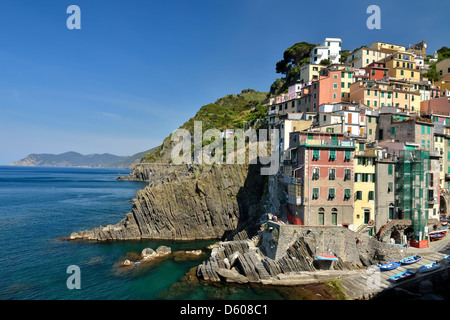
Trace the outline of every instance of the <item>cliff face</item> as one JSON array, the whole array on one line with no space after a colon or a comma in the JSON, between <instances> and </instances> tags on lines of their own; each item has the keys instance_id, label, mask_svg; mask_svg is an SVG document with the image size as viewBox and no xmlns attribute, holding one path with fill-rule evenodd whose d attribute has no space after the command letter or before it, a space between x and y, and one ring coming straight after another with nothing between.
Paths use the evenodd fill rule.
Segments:
<instances>
[{"instance_id":1,"label":"cliff face","mask_svg":"<svg viewBox=\"0 0 450 320\"><path fill-rule=\"evenodd\" d=\"M159 166L155 164L138 166L133 172L128 179L145 180L149 181L149 186L138 192L133 200L132 209L120 223L70 234L70 240L80 239L104 241L109 240L127 240L150 239L179 240L217 239L228 237L238 234L240 238L250 236L252 227L257 228L261 209L261 199L264 193L267 178L260 175L260 167L256 165L227 165L205 166L194 165L174 166Z\"/></svg>"}]
</instances>

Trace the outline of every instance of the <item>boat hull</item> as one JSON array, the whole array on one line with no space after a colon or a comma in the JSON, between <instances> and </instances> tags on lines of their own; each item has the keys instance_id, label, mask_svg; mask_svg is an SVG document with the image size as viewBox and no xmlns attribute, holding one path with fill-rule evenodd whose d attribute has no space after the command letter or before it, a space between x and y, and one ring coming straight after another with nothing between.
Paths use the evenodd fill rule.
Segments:
<instances>
[{"instance_id":1,"label":"boat hull","mask_svg":"<svg viewBox=\"0 0 450 320\"><path fill-rule=\"evenodd\" d=\"M440 264L438 263L431 263L433 264L429 264L422 266L419 268L418 269L419 272L424 273L430 272L439 268L440 266Z\"/></svg>"},{"instance_id":2,"label":"boat hull","mask_svg":"<svg viewBox=\"0 0 450 320\"><path fill-rule=\"evenodd\" d=\"M410 278L416 274L416 272L411 270L407 270L407 271L402 272L391 277L389 279L394 282L398 282L403 281Z\"/></svg>"},{"instance_id":3,"label":"boat hull","mask_svg":"<svg viewBox=\"0 0 450 320\"><path fill-rule=\"evenodd\" d=\"M401 264L398 262L390 262L392 263L385 264L379 267L381 271L387 271L392 270L398 268Z\"/></svg>"},{"instance_id":4,"label":"boat hull","mask_svg":"<svg viewBox=\"0 0 450 320\"><path fill-rule=\"evenodd\" d=\"M421 256L415 255L416 256L411 256L400 260L399 262L403 265L409 265L417 262L421 260L422 258Z\"/></svg>"}]
</instances>

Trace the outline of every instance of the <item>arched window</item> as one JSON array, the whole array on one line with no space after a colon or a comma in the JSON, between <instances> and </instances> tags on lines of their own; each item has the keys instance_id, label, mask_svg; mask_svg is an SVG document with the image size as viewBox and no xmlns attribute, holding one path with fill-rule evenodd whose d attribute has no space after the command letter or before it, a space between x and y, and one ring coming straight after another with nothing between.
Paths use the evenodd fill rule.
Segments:
<instances>
[{"instance_id":1,"label":"arched window","mask_svg":"<svg viewBox=\"0 0 450 320\"><path fill-rule=\"evenodd\" d=\"M318 213L318 225L324 225L325 223L325 212L324 208L319 208Z\"/></svg>"},{"instance_id":2,"label":"arched window","mask_svg":"<svg viewBox=\"0 0 450 320\"><path fill-rule=\"evenodd\" d=\"M337 220L338 210L335 208L334 207L331 211L331 225L337 225Z\"/></svg>"}]
</instances>

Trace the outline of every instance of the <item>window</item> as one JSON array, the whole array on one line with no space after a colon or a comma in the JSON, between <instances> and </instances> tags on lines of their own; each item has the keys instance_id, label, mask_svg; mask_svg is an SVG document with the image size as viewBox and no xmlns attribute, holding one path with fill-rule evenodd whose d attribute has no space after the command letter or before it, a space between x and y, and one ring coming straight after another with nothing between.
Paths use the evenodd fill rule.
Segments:
<instances>
[{"instance_id":1,"label":"window","mask_svg":"<svg viewBox=\"0 0 450 320\"><path fill-rule=\"evenodd\" d=\"M318 225L324 225L324 209L322 208L320 208L318 212Z\"/></svg>"},{"instance_id":2,"label":"window","mask_svg":"<svg viewBox=\"0 0 450 320\"><path fill-rule=\"evenodd\" d=\"M427 129L427 134L430 135L431 133L431 127L428 126Z\"/></svg>"},{"instance_id":3,"label":"window","mask_svg":"<svg viewBox=\"0 0 450 320\"><path fill-rule=\"evenodd\" d=\"M355 182L361 182L361 173L355 173Z\"/></svg>"},{"instance_id":4,"label":"window","mask_svg":"<svg viewBox=\"0 0 450 320\"><path fill-rule=\"evenodd\" d=\"M391 175L393 174L393 164L388 164L388 174Z\"/></svg>"},{"instance_id":5,"label":"window","mask_svg":"<svg viewBox=\"0 0 450 320\"><path fill-rule=\"evenodd\" d=\"M370 200L374 200L374 191L369 191L368 198Z\"/></svg>"},{"instance_id":6,"label":"window","mask_svg":"<svg viewBox=\"0 0 450 320\"><path fill-rule=\"evenodd\" d=\"M333 77L334 79L338 79L338 75L336 74L334 74Z\"/></svg>"},{"instance_id":7,"label":"window","mask_svg":"<svg viewBox=\"0 0 450 320\"><path fill-rule=\"evenodd\" d=\"M362 200L362 191L356 191L356 200Z\"/></svg>"},{"instance_id":8,"label":"window","mask_svg":"<svg viewBox=\"0 0 450 320\"><path fill-rule=\"evenodd\" d=\"M344 162L345 161L350 161L351 159L351 151L349 150L345 150Z\"/></svg>"},{"instance_id":9,"label":"window","mask_svg":"<svg viewBox=\"0 0 450 320\"><path fill-rule=\"evenodd\" d=\"M367 96L370 96L370 90L367 90Z\"/></svg>"},{"instance_id":10,"label":"window","mask_svg":"<svg viewBox=\"0 0 450 320\"><path fill-rule=\"evenodd\" d=\"M337 83L334 83L333 86L334 89L337 89L338 87Z\"/></svg>"},{"instance_id":11,"label":"window","mask_svg":"<svg viewBox=\"0 0 450 320\"><path fill-rule=\"evenodd\" d=\"M391 134L395 135L395 127L391 127Z\"/></svg>"},{"instance_id":12,"label":"window","mask_svg":"<svg viewBox=\"0 0 450 320\"><path fill-rule=\"evenodd\" d=\"M359 151L364 151L364 147L365 147L364 143L359 143Z\"/></svg>"},{"instance_id":13,"label":"window","mask_svg":"<svg viewBox=\"0 0 450 320\"><path fill-rule=\"evenodd\" d=\"M335 180L335 174L336 170L334 169L329 169L329 180Z\"/></svg>"},{"instance_id":14,"label":"window","mask_svg":"<svg viewBox=\"0 0 450 320\"><path fill-rule=\"evenodd\" d=\"M351 189L344 189L344 200L346 201L350 199L351 195Z\"/></svg>"},{"instance_id":15,"label":"window","mask_svg":"<svg viewBox=\"0 0 450 320\"><path fill-rule=\"evenodd\" d=\"M333 208L332 210L331 217L331 225L337 225L337 209Z\"/></svg>"},{"instance_id":16,"label":"window","mask_svg":"<svg viewBox=\"0 0 450 320\"><path fill-rule=\"evenodd\" d=\"M317 161L318 160L320 159L320 150L316 149L314 150L313 151L313 157L312 159Z\"/></svg>"},{"instance_id":17,"label":"window","mask_svg":"<svg viewBox=\"0 0 450 320\"><path fill-rule=\"evenodd\" d=\"M330 188L329 191L328 197L330 201L331 200L335 198L335 190L334 188Z\"/></svg>"},{"instance_id":18,"label":"window","mask_svg":"<svg viewBox=\"0 0 450 320\"><path fill-rule=\"evenodd\" d=\"M345 169L344 172L344 181L350 180L351 178L351 169Z\"/></svg>"},{"instance_id":19,"label":"window","mask_svg":"<svg viewBox=\"0 0 450 320\"><path fill-rule=\"evenodd\" d=\"M421 125L421 133L424 134L425 134L425 126L423 125Z\"/></svg>"},{"instance_id":20,"label":"window","mask_svg":"<svg viewBox=\"0 0 450 320\"><path fill-rule=\"evenodd\" d=\"M394 192L393 191L393 182L388 182L388 193Z\"/></svg>"},{"instance_id":21,"label":"window","mask_svg":"<svg viewBox=\"0 0 450 320\"><path fill-rule=\"evenodd\" d=\"M336 159L336 150L330 150L329 153L330 151L330 155L329 160L331 161L335 161Z\"/></svg>"},{"instance_id":22,"label":"window","mask_svg":"<svg viewBox=\"0 0 450 320\"><path fill-rule=\"evenodd\" d=\"M317 180L319 179L320 173L319 168L313 168L313 174L312 178L313 180Z\"/></svg>"},{"instance_id":23,"label":"window","mask_svg":"<svg viewBox=\"0 0 450 320\"><path fill-rule=\"evenodd\" d=\"M319 188L313 188L312 195L312 199L315 200L319 199Z\"/></svg>"}]
</instances>

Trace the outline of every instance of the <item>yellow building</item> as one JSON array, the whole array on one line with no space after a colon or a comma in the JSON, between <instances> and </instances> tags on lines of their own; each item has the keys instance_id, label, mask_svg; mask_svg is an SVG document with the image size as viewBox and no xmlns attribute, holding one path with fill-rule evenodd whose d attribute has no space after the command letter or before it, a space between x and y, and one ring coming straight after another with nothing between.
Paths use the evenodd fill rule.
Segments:
<instances>
[{"instance_id":1,"label":"yellow building","mask_svg":"<svg viewBox=\"0 0 450 320\"><path fill-rule=\"evenodd\" d=\"M357 231L367 230L370 236L373 234L373 228L375 216L375 168L376 150L365 150L363 151L356 151L354 169L355 174L354 181L355 198L354 201L354 229Z\"/></svg>"},{"instance_id":2,"label":"yellow building","mask_svg":"<svg viewBox=\"0 0 450 320\"><path fill-rule=\"evenodd\" d=\"M420 81L420 70L416 69L416 65L413 53L400 51L386 57L380 60L380 62L385 63L385 67L389 69L389 75L391 78L402 79L418 82Z\"/></svg>"},{"instance_id":3,"label":"yellow building","mask_svg":"<svg viewBox=\"0 0 450 320\"><path fill-rule=\"evenodd\" d=\"M353 103L361 103L371 108L377 109L386 106L399 108L405 111L416 112L420 112L420 90L414 89L414 84L406 81L391 79L387 81L366 80L353 83L350 87L350 101Z\"/></svg>"},{"instance_id":4,"label":"yellow building","mask_svg":"<svg viewBox=\"0 0 450 320\"><path fill-rule=\"evenodd\" d=\"M320 71L326 67L325 65L315 64L306 64L300 68L300 74L299 78L300 82L305 83L306 83L313 80L319 80L320 75Z\"/></svg>"},{"instance_id":5,"label":"yellow building","mask_svg":"<svg viewBox=\"0 0 450 320\"><path fill-rule=\"evenodd\" d=\"M377 50L381 52L384 52L390 54L400 51L404 51L407 49L403 46L380 42L374 42L368 47L371 49Z\"/></svg>"}]
</instances>

